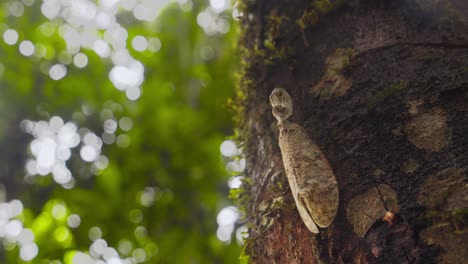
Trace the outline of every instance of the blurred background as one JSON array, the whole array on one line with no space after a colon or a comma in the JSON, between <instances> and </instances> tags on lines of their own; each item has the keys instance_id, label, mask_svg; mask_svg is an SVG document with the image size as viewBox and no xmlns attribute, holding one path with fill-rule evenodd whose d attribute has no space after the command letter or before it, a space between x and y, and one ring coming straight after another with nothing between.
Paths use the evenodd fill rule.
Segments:
<instances>
[{"instance_id":1,"label":"blurred background","mask_svg":"<svg viewBox=\"0 0 468 264\"><path fill-rule=\"evenodd\" d=\"M147 263L238 263L245 228L240 221L240 212L227 197L230 189L235 190L240 187L245 161L236 143L228 138L233 134L232 112L228 110L228 100L234 96L234 75L238 67L236 19L240 16L235 0L2 0L0 7L0 263L83 264L87 263L112 264Z\"/></svg>"}]
</instances>

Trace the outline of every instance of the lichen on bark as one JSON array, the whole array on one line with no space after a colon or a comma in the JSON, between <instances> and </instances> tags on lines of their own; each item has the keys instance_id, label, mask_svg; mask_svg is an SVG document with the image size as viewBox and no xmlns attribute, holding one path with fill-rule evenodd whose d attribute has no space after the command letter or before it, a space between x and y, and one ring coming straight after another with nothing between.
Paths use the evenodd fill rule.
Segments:
<instances>
[{"instance_id":1,"label":"lichen on bark","mask_svg":"<svg viewBox=\"0 0 468 264\"><path fill-rule=\"evenodd\" d=\"M414 144L416 147L432 151L439 151L447 146L449 142L449 131L447 125L447 115L446 111L439 107L436 107L426 110L421 109L412 114L414 116L405 124L404 129L410 142Z\"/></svg>"},{"instance_id":2,"label":"lichen on bark","mask_svg":"<svg viewBox=\"0 0 468 264\"><path fill-rule=\"evenodd\" d=\"M357 195L351 199L346 210L346 216L353 228L355 233L360 237L364 237L369 228L377 221L382 219L387 211L391 211L395 213L399 211L398 203L396 193L389 185L383 184L377 186L362 194Z\"/></svg>"},{"instance_id":3,"label":"lichen on bark","mask_svg":"<svg viewBox=\"0 0 468 264\"><path fill-rule=\"evenodd\" d=\"M327 57L325 61L325 72L319 83L313 86L311 90L314 94L321 97L326 99L335 96L340 96L344 95L351 86L353 82L348 78L344 76L343 71L352 61L355 55L356 55L356 51L350 48L345 49L343 48L339 48L332 54Z\"/></svg>"}]
</instances>

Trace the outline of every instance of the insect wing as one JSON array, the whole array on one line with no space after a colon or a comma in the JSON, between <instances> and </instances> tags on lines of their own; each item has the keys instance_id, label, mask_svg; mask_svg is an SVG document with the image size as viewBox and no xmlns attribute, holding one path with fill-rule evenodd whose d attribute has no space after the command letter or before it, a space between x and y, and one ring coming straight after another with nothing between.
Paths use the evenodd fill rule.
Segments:
<instances>
[{"instance_id":1,"label":"insect wing","mask_svg":"<svg viewBox=\"0 0 468 264\"><path fill-rule=\"evenodd\" d=\"M329 163L320 149L308 136L304 130L299 125L291 124L293 129L289 129L286 145L288 145L289 151L290 166L293 171L296 191L293 195L297 195L296 202L301 201L308 213L319 227L328 227L335 217L338 208L339 196L337 182Z\"/></svg>"}]
</instances>

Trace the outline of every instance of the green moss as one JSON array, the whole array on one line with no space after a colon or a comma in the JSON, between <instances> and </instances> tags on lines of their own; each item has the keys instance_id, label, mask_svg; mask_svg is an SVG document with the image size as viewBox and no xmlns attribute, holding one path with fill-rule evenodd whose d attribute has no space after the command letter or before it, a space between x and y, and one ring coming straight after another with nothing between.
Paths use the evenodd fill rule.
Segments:
<instances>
[{"instance_id":1,"label":"green moss","mask_svg":"<svg viewBox=\"0 0 468 264\"><path fill-rule=\"evenodd\" d=\"M256 80L250 69L252 67L251 62L258 57L266 57L265 51L257 48L251 49L244 46L244 43L248 43L244 40L245 36L244 28L242 30L239 42L239 52L241 56L240 65L241 67L239 71L235 76L236 87L234 96L228 100L228 106L233 115L235 130L234 141L246 141L246 139L243 130L245 127L244 123L249 87L254 87L256 84Z\"/></svg>"},{"instance_id":2,"label":"green moss","mask_svg":"<svg viewBox=\"0 0 468 264\"><path fill-rule=\"evenodd\" d=\"M346 67L348 67L357 61L355 60L354 59L357 54L357 52L355 49L349 48L345 48L347 49L339 49L334 53L340 55L339 60L340 58L340 63L338 68L332 68L333 71L341 73Z\"/></svg>"},{"instance_id":3,"label":"green moss","mask_svg":"<svg viewBox=\"0 0 468 264\"><path fill-rule=\"evenodd\" d=\"M355 58L356 54L356 50L349 48L338 48L330 55L326 58L325 62L326 66L325 69L325 73L322 77L319 83L315 85L312 89L313 93L325 99L327 99L336 96L341 96L345 94L352 85L351 79L346 78L343 73L344 69L353 63L357 61Z\"/></svg>"},{"instance_id":4,"label":"green moss","mask_svg":"<svg viewBox=\"0 0 468 264\"><path fill-rule=\"evenodd\" d=\"M263 49L261 49L257 47L255 47L253 51L253 55L255 56L264 58L267 57L267 52Z\"/></svg>"},{"instance_id":5,"label":"green moss","mask_svg":"<svg viewBox=\"0 0 468 264\"><path fill-rule=\"evenodd\" d=\"M314 0L313 6L322 13L324 14L328 13L333 10L334 7L332 3L328 0L316 0L315 2Z\"/></svg>"},{"instance_id":6,"label":"green moss","mask_svg":"<svg viewBox=\"0 0 468 264\"><path fill-rule=\"evenodd\" d=\"M402 92L402 91L406 90L408 85L404 82L399 82L391 85L391 86L380 91L373 97L368 100L367 104L367 108L369 109L373 109L380 104L385 101L388 97L392 96L396 96Z\"/></svg>"},{"instance_id":7,"label":"green moss","mask_svg":"<svg viewBox=\"0 0 468 264\"><path fill-rule=\"evenodd\" d=\"M278 47L277 39L284 35L284 30L288 29L288 25L289 17L282 15L277 15L278 12L275 8L266 19L267 29L264 40L263 44L264 50L260 49L256 50L256 54L264 57L264 63L267 65L271 65L278 61L284 60L290 58L294 53L294 49L290 47Z\"/></svg>"},{"instance_id":8,"label":"green moss","mask_svg":"<svg viewBox=\"0 0 468 264\"><path fill-rule=\"evenodd\" d=\"M248 5L245 0L238 0L237 3L237 9L241 12L245 12L247 10L248 6Z\"/></svg>"},{"instance_id":9,"label":"green moss","mask_svg":"<svg viewBox=\"0 0 468 264\"><path fill-rule=\"evenodd\" d=\"M278 190L283 190L283 185L281 181L278 181L275 185Z\"/></svg>"},{"instance_id":10,"label":"green moss","mask_svg":"<svg viewBox=\"0 0 468 264\"><path fill-rule=\"evenodd\" d=\"M266 17L267 21L266 20L267 26L266 39L273 42L277 38L282 35L282 32L287 25L285 23L290 19L286 16L282 15L280 16L276 15L277 11L276 9L272 11L270 15Z\"/></svg>"},{"instance_id":11,"label":"green moss","mask_svg":"<svg viewBox=\"0 0 468 264\"><path fill-rule=\"evenodd\" d=\"M274 199L273 198L272 205L272 209L279 209L283 207L284 200L283 196L279 196L281 197L278 197Z\"/></svg>"},{"instance_id":12,"label":"green moss","mask_svg":"<svg viewBox=\"0 0 468 264\"><path fill-rule=\"evenodd\" d=\"M296 21L302 31L309 27L314 25L319 21L319 17L317 13L314 9L306 11L305 11L301 17Z\"/></svg>"},{"instance_id":13,"label":"green moss","mask_svg":"<svg viewBox=\"0 0 468 264\"><path fill-rule=\"evenodd\" d=\"M273 51L276 50L276 47L274 43L272 43L274 42L268 39L267 38L264 42L264 44L265 48L266 48Z\"/></svg>"},{"instance_id":14,"label":"green moss","mask_svg":"<svg viewBox=\"0 0 468 264\"><path fill-rule=\"evenodd\" d=\"M319 21L321 16L325 15L331 12L342 5L344 1L336 1L332 3L328 0L315 0L310 6L296 22L299 26L302 31L307 28L316 25Z\"/></svg>"},{"instance_id":15,"label":"green moss","mask_svg":"<svg viewBox=\"0 0 468 264\"><path fill-rule=\"evenodd\" d=\"M310 7L305 10L300 18L296 20L296 24L299 26L305 46L309 48L309 44L305 32L306 29L315 26L320 20L320 18L336 9L342 5L344 1L340 0L336 1L332 3L328 0L316 0L311 3Z\"/></svg>"},{"instance_id":16,"label":"green moss","mask_svg":"<svg viewBox=\"0 0 468 264\"><path fill-rule=\"evenodd\" d=\"M269 52L269 56L266 57L264 61L266 65L276 64L274 63L278 61L282 61L286 60L290 58L294 55L295 51L293 48L288 47L286 48L281 48L273 50Z\"/></svg>"}]
</instances>

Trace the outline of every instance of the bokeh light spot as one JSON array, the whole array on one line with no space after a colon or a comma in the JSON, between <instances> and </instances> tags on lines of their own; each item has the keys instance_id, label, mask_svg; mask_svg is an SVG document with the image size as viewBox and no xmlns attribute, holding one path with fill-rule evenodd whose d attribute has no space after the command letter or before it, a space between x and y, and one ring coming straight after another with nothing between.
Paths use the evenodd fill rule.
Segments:
<instances>
[{"instance_id":1,"label":"bokeh light spot","mask_svg":"<svg viewBox=\"0 0 468 264\"><path fill-rule=\"evenodd\" d=\"M233 232L232 228L229 227L231 226L226 227L222 226L219 226L216 233L219 240L223 242L228 242L231 240L232 230Z\"/></svg>"},{"instance_id":2,"label":"bokeh light spot","mask_svg":"<svg viewBox=\"0 0 468 264\"><path fill-rule=\"evenodd\" d=\"M100 4L105 8L111 9L110 8L114 7L115 4L119 2L119 0L100 0Z\"/></svg>"},{"instance_id":3,"label":"bokeh light spot","mask_svg":"<svg viewBox=\"0 0 468 264\"><path fill-rule=\"evenodd\" d=\"M14 1L10 3L8 10L10 14L16 17L19 17L23 15L24 11L24 5L18 1Z\"/></svg>"},{"instance_id":4,"label":"bokeh light spot","mask_svg":"<svg viewBox=\"0 0 468 264\"><path fill-rule=\"evenodd\" d=\"M135 36L132 40L132 46L134 50L139 51L141 52L146 50L148 46L148 42L146 38L142 36Z\"/></svg>"},{"instance_id":5,"label":"bokeh light spot","mask_svg":"<svg viewBox=\"0 0 468 264\"><path fill-rule=\"evenodd\" d=\"M217 221L219 225L233 225L236 221L239 215L237 208L233 206L229 206L229 207L224 208L219 212L217 217Z\"/></svg>"},{"instance_id":6,"label":"bokeh light spot","mask_svg":"<svg viewBox=\"0 0 468 264\"><path fill-rule=\"evenodd\" d=\"M147 235L147 229L143 226L139 226L135 229L134 233L136 238L138 239L142 239L146 237Z\"/></svg>"},{"instance_id":7,"label":"bokeh light spot","mask_svg":"<svg viewBox=\"0 0 468 264\"><path fill-rule=\"evenodd\" d=\"M242 178L244 177L240 176L234 176L229 179L228 184L229 188L234 189L239 188L242 184Z\"/></svg>"},{"instance_id":8,"label":"bokeh light spot","mask_svg":"<svg viewBox=\"0 0 468 264\"><path fill-rule=\"evenodd\" d=\"M56 29L54 24L49 22L45 22L47 23L43 23L39 28L40 33L46 37L50 37L54 34Z\"/></svg>"},{"instance_id":9,"label":"bokeh light spot","mask_svg":"<svg viewBox=\"0 0 468 264\"><path fill-rule=\"evenodd\" d=\"M221 12L225 10L227 6L227 0L210 0L210 6L217 12Z\"/></svg>"},{"instance_id":10,"label":"bokeh light spot","mask_svg":"<svg viewBox=\"0 0 468 264\"><path fill-rule=\"evenodd\" d=\"M14 217L22 213L23 209L23 205L21 201L17 200L13 200L9 202L10 212L10 217Z\"/></svg>"},{"instance_id":11,"label":"bokeh light spot","mask_svg":"<svg viewBox=\"0 0 468 264\"><path fill-rule=\"evenodd\" d=\"M33 243L34 239L34 234L30 229L26 228L24 228L18 236L17 238L18 242L22 245L26 245L28 244Z\"/></svg>"},{"instance_id":12,"label":"bokeh light spot","mask_svg":"<svg viewBox=\"0 0 468 264\"><path fill-rule=\"evenodd\" d=\"M53 177L56 182L60 184L64 184L68 182L72 179L72 177L71 173L65 165L64 163L56 163L53 169ZM71 154L69 154L65 157L68 159ZM64 150L69 152L69 149L66 149Z\"/></svg>"},{"instance_id":13,"label":"bokeh light spot","mask_svg":"<svg viewBox=\"0 0 468 264\"><path fill-rule=\"evenodd\" d=\"M100 228L96 226L95 226L91 228L90 229L88 233L89 238L93 241L102 237L102 232Z\"/></svg>"},{"instance_id":14,"label":"bokeh light spot","mask_svg":"<svg viewBox=\"0 0 468 264\"><path fill-rule=\"evenodd\" d=\"M17 237L21 232L23 228L22 222L21 222L18 220L12 220L8 222L5 227L5 236L10 238Z\"/></svg>"},{"instance_id":15,"label":"bokeh light spot","mask_svg":"<svg viewBox=\"0 0 468 264\"><path fill-rule=\"evenodd\" d=\"M143 219L143 213L138 209L134 209L130 211L129 215L130 221L136 224L141 222Z\"/></svg>"},{"instance_id":16,"label":"bokeh light spot","mask_svg":"<svg viewBox=\"0 0 468 264\"><path fill-rule=\"evenodd\" d=\"M103 259L107 260L108 261L112 259L117 259L118 261L118 253L115 249L111 247L108 247L104 249L102 254Z\"/></svg>"},{"instance_id":17,"label":"bokeh light spot","mask_svg":"<svg viewBox=\"0 0 468 264\"><path fill-rule=\"evenodd\" d=\"M119 127L124 131L128 131L132 129L133 123L131 118L127 117L122 117L119 121Z\"/></svg>"},{"instance_id":18,"label":"bokeh light spot","mask_svg":"<svg viewBox=\"0 0 468 264\"><path fill-rule=\"evenodd\" d=\"M79 215L75 214L72 214L68 217L67 222L68 226L72 228L77 228L81 223L81 219Z\"/></svg>"},{"instance_id":19,"label":"bokeh light spot","mask_svg":"<svg viewBox=\"0 0 468 264\"><path fill-rule=\"evenodd\" d=\"M120 90L125 90L132 87L137 87L143 82L144 66L139 62L133 62L130 66L126 67L122 66L114 66L110 72L109 76L115 87Z\"/></svg>"},{"instance_id":20,"label":"bokeh light spot","mask_svg":"<svg viewBox=\"0 0 468 264\"><path fill-rule=\"evenodd\" d=\"M102 139L105 144L113 144L116 138L115 134L111 133L104 132L102 135Z\"/></svg>"},{"instance_id":21,"label":"bokeh light spot","mask_svg":"<svg viewBox=\"0 0 468 264\"><path fill-rule=\"evenodd\" d=\"M112 17L108 14L104 12L100 12L96 17L96 26L100 29L104 29L108 28L111 24L112 20Z\"/></svg>"},{"instance_id":22,"label":"bokeh light spot","mask_svg":"<svg viewBox=\"0 0 468 264\"><path fill-rule=\"evenodd\" d=\"M123 239L119 241L118 245L118 249L121 254L125 256L126 256L131 253L133 246L131 241L126 239Z\"/></svg>"},{"instance_id":23,"label":"bokeh light spot","mask_svg":"<svg viewBox=\"0 0 468 264\"><path fill-rule=\"evenodd\" d=\"M109 119L104 122L103 127L105 132L110 134L115 132L117 128L117 123L116 121L112 119Z\"/></svg>"},{"instance_id":24,"label":"bokeh light spot","mask_svg":"<svg viewBox=\"0 0 468 264\"><path fill-rule=\"evenodd\" d=\"M122 264L121 260L119 258L113 257L109 259L108 258L107 264Z\"/></svg>"},{"instance_id":25,"label":"bokeh light spot","mask_svg":"<svg viewBox=\"0 0 468 264\"><path fill-rule=\"evenodd\" d=\"M97 157L98 153L95 147L94 147L90 145L86 145L82 147L80 151L80 155L83 160L87 162L91 162L95 160Z\"/></svg>"},{"instance_id":26,"label":"bokeh light spot","mask_svg":"<svg viewBox=\"0 0 468 264\"><path fill-rule=\"evenodd\" d=\"M9 45L13 45L17 43L19 35L18 35L17 31L16 31L12 29L9 29L4 32L3 36L5 43Z\"/></svg>"},{"instance_id":27,"label":"bokeh light spot","mask_svg":"<svg viewBox=\"0 0 468 264\"><path fill-rule=\"evenodd\" d=\"M136 259L138 263L144 262L146 259L147 258L145 250L141 248L138 248L133 251L132 256Z\"/></svg>"},{"instance_id":28,"label":"bokeh light spot","mask_svg":"<svg viewBox=\"0 0 468 264\"><path fill-rule=\"evenodd\" d=\"M66 65L60 64L54 64L49 70L49 74L51 78L51 79L55 80L59 80L66 76L66 72L67 74L67 70L65 66Z\"/></svg>"},{"instance_id":29,"label":"bokeh light spot","mask_svg":"<svg viewBox=\"0 0 468 264\"><path fill-rule=\"evenodd\" d=\"M73 255L72 262L74 264L90 264L94 263L93 259L88 255L84 253L80 252L78 252Z\"/></svg>"},{"instance_id":30,"label":"bokeh light spot","mask_svg":"<svg viewBox=\"0 0 468 264\"><path fill-rule=\"evenodd\" d=\"M126 90L126 95L128 99L134 101L138 99L141 95L141 91L139 87L131 87Z\"/></svg>"},{"instance_id":31,"label":"bokeh light spot","mask_svg":"<svg viewBox=\"0 0 468 264\"><path fill-rule=\"evenodd\" d=\"M25 261L29 261L36 257L39 251L38 246L34 243L29 243L31 244L24 245L21 247L20 252L20 258Z\"/></svg>"},{"instance_id":32,"label":"bokeh light spot","mask_svg":"<svg viewBox=\"0 0 468 264\"><path fill-rule=\"evenodd\" d=\"M90 253L92 256L97 258L103 255L104 254L104 250L108 247L107 243L104 239L100 239L100 238L94 241L90 247Z\"/></svg>"},{"instance_id":33,"label":"bokeh light spot","mask_svg":"<svg viewBox=\"0 0 468 264\"><path fill-rule=\"evenodd\" d=\"M102 58L106 58L110 56L111 52L111 50L109 46L105 41L98 39L93 44L93 49L96 53L98 55Z\"/></svg>"},{"instance_id":34,"label":"bokeh light spot","mask_svg":"<svg viewBox=\"0 0 468 264\"><path fill-rule=\"evenodd\" d=\"M150 38L148 42L148 49L152 52L157 52L161 49L162 45L162 44L159 38Z\"/></svg>"},{"instance_id":35,"label":"bokeh light spot","mask_svg":"<svg viewBox=\"0 0 468 264\"><path fill-rule=\"evenodd\" d=\"M55 240L61 243L63 243L67 241L67 240L71 238L71 233L65 226L61 226L57 228L56 228L54 232L54 236Z\"/></svg>"},{"instance_id":36,"label":"bokeh light spot","mask_svg":"<svg viewBox=\"0 0 468 264\"><path fill-rule=\"evenodd\" d=\"M88 57L83 53L78 53L74 56L73 61L74 65L79 68L85 68L88 63Z\"/></svg>"},{"instance_id":37,"label":"bokeh light spot","mask_svg":"<svg viewBox=\"0 0 468 264\"><path fill-rule=\"evenodd\" d=\"M67 212L67 210L64 204L60 203L56 204L52 207L52 215L55 219L60 220L61 220L65 219Z\"/></svg>"},{"instance_id":38,"label":"bokeh light spot","mask_svg":"<svg viewBox=\"0 0 468 264\"><path fill-rule=\"evenodd\" d=\"M227 157L231 157L237 154L237 148L235 143L231 140L226 140L221 144L220 149L222 155Z\"/></svg>"},{"instance_id":39,"label":"bokeh light spot","mask_svg":"<svg viewBox=\"0 0 468 264\"><path fill-rule=\"evenodd\" d=\"M153 205L155 198L155 192L154 188L148 187L143 191L143 192L140 197L140 202L143 206L148 207L149 207L152 205Z\"/></svg>"},{"instance_id":40,"label":"bokeh light spot","mask_svg":"<svg viewBox=\"0 0 468 264\"><path fill-rule=\"evenodd\" d=\"M230 242L232 233L234 230L234 226L239 216L239 214L238 209L234 206L230 206L222 209L218 214L217 219L218 227L217 232L217 236L219 240L226 243Z\"/></svg>"},{"instance_id":41,"label":"bokeh light spot","mask_svg":"<svg viewBox=\"0 0 468 264\"><path fill-rule=\"evenodd\" d=\"M109 159L105 156L101 155L98 159L96 159L95 163L94 161L94 165L95 165L97 169L102 170L103 170L107 167L109 163Z\"/></svg>"},{"instance_id":42,"label":"bokeh light spot","mask_svg":"<svg viewBox=\"0 0 468 264\"><path fill-rule=\"evenodd\" d=\"M35 50L35 46L34 45L31 41L27 40L25 40L21 42L19 46L19 50L21 54L27 57L33 55Z\"/></svg>"},{"instance_id":43,"label":"bokeh light spot","mask_svg":"<svg viewBox=\"0 0 468 264\"><path fill-rule=\"evenodd\" d=\"M130 141L131 141L129 136L125 134L122 134L118 136L116 140L117 146L121 147L122 148L126 148L130 145Z\"/></svg>"},{"instance_id":44,"label":"bokeh light spot","mask_svg":"<svg viewBox=\"0 0 468 264\"><path fill-rule=\"evenodd\" d=\"M49 123L49 127L52 131L57 132L63 127L64 123L63 119L60 117L58 116L54 116L50 118Z\"/></svg>"}]
</instances>

